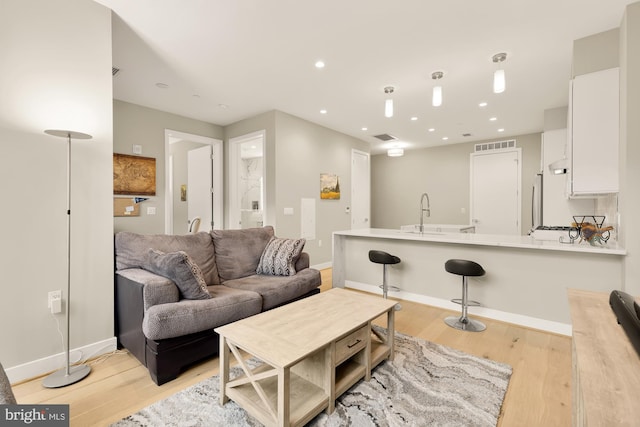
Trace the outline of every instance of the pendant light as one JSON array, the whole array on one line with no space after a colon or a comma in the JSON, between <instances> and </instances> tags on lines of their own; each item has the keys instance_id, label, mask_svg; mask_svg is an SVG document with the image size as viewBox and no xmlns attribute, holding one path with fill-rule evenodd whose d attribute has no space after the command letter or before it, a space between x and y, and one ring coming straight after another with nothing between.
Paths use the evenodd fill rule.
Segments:
<instances>
[{"instance_id":1,"label":"pendant light","mask_svg":"<svg viewBox=\"0 0 640 427\"><path fill-rule=\"evenodd\" d=\"M494 72L493 87L493 93L501 93L505 91L506 85L505 72L502 66L499 65L499 68ZM493 62L499 64L506 60L507 54L505 53L498 53L493 56L492 59Z\"/></svg>"},{"instance_id":2,"label":"pendant light","mask_svg":"<svg viewBox=\"0 0 640 427\"><path fill-rule=\"evenodd\" d=\"M394 111L393 99L389 96L394 92L394 87L390 86L388 86L384 88L384 93L388 95L388 97L385 101L385 117L389 118L393 117Z\"/></svg>"},{"instance_id":3,"label":"pendant light","mask_svg":"<svg viewBox=\"0 0 640 427\"><path fill-rule=\"evenodd\" d=\"M438 84L436 82L436 86L433 87L432 96L432 105L435 107L442 105L442 87ZM437 80L441 79L444 75L445 74L441 71L437 71L437 72L432 73L432 79Z\"/></svg>"}]
</instances>

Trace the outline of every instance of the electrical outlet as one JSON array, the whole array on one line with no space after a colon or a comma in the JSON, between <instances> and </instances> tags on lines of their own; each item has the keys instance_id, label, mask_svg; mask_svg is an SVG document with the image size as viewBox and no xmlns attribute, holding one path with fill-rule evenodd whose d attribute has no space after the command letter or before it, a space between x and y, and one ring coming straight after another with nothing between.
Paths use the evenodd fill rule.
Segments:
<instances>
[{"instance_id":1,"label":"electrical outlet","mask_svg":"<svg viewBox=\"0 0 640 427\"><path fill-rule=\"evenodd\" d=\"M52 314L56 314L61 312L61 306L62 294L61 290L57 290L55 291L50 291L48 294L48 308L51 310Z\"/></svg>"}]
</instances>

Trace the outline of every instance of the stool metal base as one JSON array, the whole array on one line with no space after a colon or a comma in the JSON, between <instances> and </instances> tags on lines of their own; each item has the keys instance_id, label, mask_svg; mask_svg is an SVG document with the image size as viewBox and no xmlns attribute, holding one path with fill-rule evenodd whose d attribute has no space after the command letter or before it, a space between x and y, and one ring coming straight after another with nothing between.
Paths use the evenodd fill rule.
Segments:
<instances>
[{"instance_id":1,"label":"stool metal base","mask_svg":"<svg viewBox=\"0 0 640 427\"><path fill-rule=\"evenodd\" d=\"M479 321L473 319L456 316L449 316L444 320L447 325L453 328L460 330L474 332L480 332L486 330L486 325Z\"/></svg>"}]
</instances>

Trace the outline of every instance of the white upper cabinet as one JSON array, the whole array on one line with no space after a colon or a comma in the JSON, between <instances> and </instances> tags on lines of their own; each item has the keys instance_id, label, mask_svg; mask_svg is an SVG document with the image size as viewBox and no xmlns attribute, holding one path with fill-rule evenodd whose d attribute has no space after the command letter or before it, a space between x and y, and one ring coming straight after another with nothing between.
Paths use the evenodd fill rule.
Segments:
<instances>
[{"instance_id":1,"label":"white upper cabinet","mask_svg":"<svg viewBox=\"0 0 640 427\"><path fill-rule=\"evenodd\" d=\"M569 131L568 141L571 161L569 183L571 196L574 197L613 193L618 192L619 186L618 182L619 112L619 68L614 68L578 76L574 78L570 95L569 110Z\"/></svg>"}]
</instances>

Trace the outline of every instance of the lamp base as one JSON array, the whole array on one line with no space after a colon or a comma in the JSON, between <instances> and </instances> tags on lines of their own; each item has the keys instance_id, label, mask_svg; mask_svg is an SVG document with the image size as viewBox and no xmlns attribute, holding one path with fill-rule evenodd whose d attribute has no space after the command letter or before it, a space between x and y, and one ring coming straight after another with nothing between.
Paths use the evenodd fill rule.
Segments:
<instances>
[{"instance_id":1,"label":"lamp base","mask_svg":"<svg viewBox=\"0 0 640 427\"><path fill-rule=\"evenodd\" d=\"M61 369L44 378L42 385L47 388L58 388L73 384L85 378L90 373L91 369L88 365L78 365L69 367L69 374L67 375L66 368Z\"/></svg>"}]
</instances>

